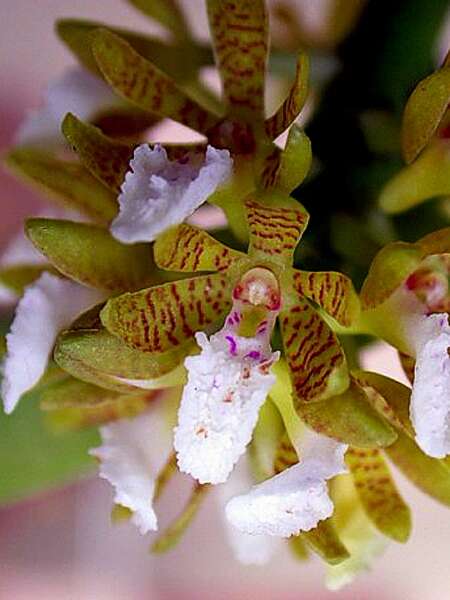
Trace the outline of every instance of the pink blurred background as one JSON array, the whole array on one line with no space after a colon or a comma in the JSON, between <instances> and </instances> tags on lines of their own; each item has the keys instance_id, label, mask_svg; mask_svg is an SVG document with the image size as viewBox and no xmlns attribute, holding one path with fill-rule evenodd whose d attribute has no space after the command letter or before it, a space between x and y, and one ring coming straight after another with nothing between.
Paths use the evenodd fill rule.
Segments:
<instances>
[{"instance_id":1,"label":"pink blurred background","mask_svg":"<svg viewBox=\"0 0 450 600\"><path fill-rule=\"evenodd\" d=\"M406 546L392 543L377 563L373 572L361 575L357 582L337 593L327 592L323 586L323 567L317 559L306 564L293 561L286 548L267 568L243 567L236 563L225 540L221 519L214 497L208 498L199 517L178 548L167 556L155 557L147 553L151 540L141 537L130 525L110 526L109 515L112 496L109 485L98 480L86 481L0 511L0 600L27 600L31 598L117 600L225 599L253 600L317 600L329 598L352 600L446 600L450 598L450 520L448 511L416 490L400 474L396 474L401 490L413 508L414 526L412 538ZM112 24L149 31L149 23L122 0L107 0L95 3L89 0L15 0L14 4L2 0L0 7L2 34L0 41L0 74L3 84L0 90L0 143L2 150L6 147L26 108L38 105L40 94L46 82L72 63L72 57L58 42L52 30L55 17L75 17L105 20ZM39 200L7 175L1 172L0 245L18 228L23 217L39 205ZM380 346L364 355L365 365L375 370L401 376L395 356L389 349ZM202 0L188 0L189 15L197 33L205 37L206 19ZM164 511L172 515L183 485L172 485L166 495ZM320 10L325 1L305 1L314 25L320 17Z\"/></svg>"}]
</instances>

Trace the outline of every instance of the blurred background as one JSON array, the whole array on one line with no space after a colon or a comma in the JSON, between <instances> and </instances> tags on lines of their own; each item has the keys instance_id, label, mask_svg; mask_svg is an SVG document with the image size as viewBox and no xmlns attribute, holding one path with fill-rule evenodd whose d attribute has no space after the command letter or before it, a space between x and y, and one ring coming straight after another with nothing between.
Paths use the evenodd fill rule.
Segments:
<instances>
[{"instance_id":1,"label":"blurred background","mask_svg":"<svg viewBox=\"0 0 450 600\"><path fill-rule=\"evenodd\" d=\"M150 540L141 537L133 527L126 524L112 526L109 517L112 493L107 483L89 477L46 493L39 492L17 504L9 504L9 489L22 473L39 476L49 447L56 457L65 451L65 444L90 447L92 437L74 438L69 442L54 439L43 449L35 448L28 429L23 425L27 413L20 412L8 421L1 415L0 431L0 496L7 501L0 510L0 600L56 599L161 600L181 599L300 600L334 598L338 600L445 600L450 598L450 520L448 511L420 493L397 472L396 479L413 512L414 525L412 538L405 547L391 543L383 556L378 559L373 572L362 574L355 583L339 592L327 592L323 585L323 566L315 558L307 564L295 561L286 548L267 568L243 567L236 563L226 542L217 502L212 494L207 500L201 514L176 550L161 557L149 555ZM0 145L3 152L12 141L15 131L27 109L38 106L46 84L75 61L52 32L55 18L74 17L103 21L113 25L161 34L159 30L123 0L106 0L96 3L89 0L16 0L12 4L3 0L0 4L2 34L0 38ZM295 27L284 11L284 5L294 6L301 18L303 40L314 50L314 76L319 90L340 66L334 51L346 37L351 24L333 32L327 21L331 0L291 0L272 4L275 41L286 49L295 45ZM1 170L0 246L4 247L20 227L23 217L39 210L42 200ZM396 356L389 348L379 345L364 351L363 366L402 379ZM430 16L430 26L435 27L431 55L436 67L449 44L448 19L443 18L445 3L439 5L439 19ZM185 0L186 13L197 36L207 40L206 14L202 0ZM408 52L422 52L421 40L413 38L414 30L406 17L393 23L400 34L405 29L410 34ZM172 514L183 485L182 481L170 486L165 498L164 513ZM161 139L190 135L174 124L164 123L153 135ZM276 76L270 80L269 107L276 105L286 84ZM204 74L212 88L217 85L215 74L209 70ZM359 58L369 69L373 57L369 55ZM389 74L399 82L403 76L400 69ZM365 9L361 1L361 11L355 10L355 24ZM11 313L4 309L2 320L6 323ZM417 81L409 81L410 91ZM380 1L377 6L390 4Z\"/></svg>"}]
</instances>

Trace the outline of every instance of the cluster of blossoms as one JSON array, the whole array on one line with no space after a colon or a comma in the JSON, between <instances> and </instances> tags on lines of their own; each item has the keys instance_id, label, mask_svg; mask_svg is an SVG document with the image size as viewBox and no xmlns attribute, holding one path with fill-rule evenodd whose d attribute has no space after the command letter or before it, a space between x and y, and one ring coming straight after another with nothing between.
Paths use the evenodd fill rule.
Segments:
<instances>
[{"instance_id":1,"label":"cluster of blossoms","mask_svg":"<svg viewBox=\"0 0 450 600\"><path fill-rule=\"evenodd\" d=\"M267 15L264 0L207 0L215 60L224 85L222 102L204 89L197 76L206 52L194 44L174 3L155 3L157 15L175 39L172 45L92 23L69 21L59 24L60 35L81 61L84 70L73 71L50 88L47 106L31 116L18 135L19 146L9 154L10 166L63 200L77 214L59 218L31 218L25 229L34 251L17 241L0 275L10 294L23 292L7 340L2 389L5 411L11 413L22 395L33 387L41 390L43 408L73 427L99 425L102 443L91 452L98 459L100 473L114 488L114 501L143 534L159 528L154 503L177 468L194 479L192 494L180 517L155 541L154 549L168 549L180 538L209 489L226 482L224 514L237 557L244 562L261 564L272 556L275 539L289 538L298 555L312 549L329 564L329 585L334 588L348 581L383 548L385 537L404 543L410 534L411 516L391 477L384 453L425 492L450 505L450 335L449 314L450 230L437 231L414 243L395 242L384 247L375 258L359 295L348 277L335 271L312 272L293 268L294 253L308 224L308 211L289 194L307 177L312 151L306 134L294 123L307 97L308 60L299 55L296 76L286 100L270 118L264 115L264 90L268 45ZM412 389L381 375L349 368L339 337L364 333L380 337L399 349ZM408 148L416 143L406 179L424 176L419 163L446 141L444 101L431 128L426 109L427 86L411 97L406 125ZM142 141L143 131L165 116L203 133L203 143L152 146ZM206 202L224 211L234 240L225 246L214 233L192 225L192 216ZM382 201L391 210L404 209L407 186L403 180L385 191ZM61 158L63 140L52 132L62 119L62 131L77 156ZM445 110L450 96L450 66L434 75L446 89ZM189 52L190 68L172 67L171 54ZM284 150L273 141L289 129ZM49 155L49 136L56 150Z\"/></svg>"}]
</instances>

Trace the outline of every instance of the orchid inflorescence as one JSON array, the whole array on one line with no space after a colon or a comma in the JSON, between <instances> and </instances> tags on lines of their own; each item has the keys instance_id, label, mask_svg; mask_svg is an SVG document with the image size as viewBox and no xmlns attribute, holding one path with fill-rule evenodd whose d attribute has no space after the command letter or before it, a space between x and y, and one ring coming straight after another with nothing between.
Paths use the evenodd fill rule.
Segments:
<instances>
[{"instance_id":1,"label":"orchid inflorescence","mask_svg":"<svg viewBox=\"0 0 450 600\"><path fill-rule=\"evenodd\" d=\"M176 2L136 3L170 31L171 43L93 23L66 19L57 25L60 36L82 65L49 87L47 106L28 117L7 160L11 168L64 202L67 212L59 211L56 218L28 218L24 230L34 250L15 240L17 259L4 264L0 278L11 297L21 295L6 343L2 390L5 412L11 413L24 393L36 388L54 424L71 428L99 426L102 443L91 452L99 461L100 475L114 487L114 505L144 533L158 529L156 503L177 469L193 478L192 494L178 519L154 541L154 550L170 549L181 537L209 490L226 483L221 497L231 545L242 562L262 564L275 552L276 542L288 537L296 556L305 557L309 548L328 563L328 585L339 588L384 548L386 538L405 543L411 531L410 511L393 482L385 455L419 487L442 503L450 505L450 333L449 316L450 229L442 229L411 243L392 241L376 254L359 295L349 277L336 271L301 270L296 249L308 225L308 211L291 194L307 177L312 161L311 143L296 121L307 100L308 58L300 52L295 77L286 99L270 118L265 116L265 80L268 51L268 18L264 0L206 0L213 50L223 89L221 101L200 82L199 69L210 60L210 51L194 41ZM399 212L433 196L450 192L448 132L449 62L415 89L406 107L403 139L408 165L384 188L380 202L387 212ZM383 339L398 350L412 388L380 374L359 369L345 354L346 341L363 333ZM145 143L144 132L166 116L201 133L204 142L162 145ZM224 211L229 229L227 235L191 224L205 202ZM273 141L288 130L285 149ZM73 152L71 156L56 128L60 127Z\"/></svg>"}]
</instances>

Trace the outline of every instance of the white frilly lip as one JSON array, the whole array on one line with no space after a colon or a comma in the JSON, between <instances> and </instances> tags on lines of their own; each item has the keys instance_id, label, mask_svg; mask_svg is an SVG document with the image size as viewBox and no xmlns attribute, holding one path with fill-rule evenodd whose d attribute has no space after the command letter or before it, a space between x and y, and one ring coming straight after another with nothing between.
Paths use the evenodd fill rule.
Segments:
<instances>
[{"instance_id":1,"label":"white frilly lip","mask_svg":"<svg viewBox=\"0 0 450 600\"><path fill-rule=\"evenodd\" d=\"M112 223L111 232L114 237L124 243L133 243L143 241L153 241L164 231L170 227L181 223L193 214L196 209L206 201L210 195L232 175L232 160L228 151L208 146L204 162L199 167L190 160L182 161L170 161L164 148L157 144L153 149L145 143L136 148L133 158L130 162L131 171L127 173L118 199L120 207L119 213Z\"/></svg>"},{"instance_id":2,"label":"white frilly lip","mask_svg":"<svg viewBox=\"0 0 450 600\"><path fill-rule=\"evenodd\" d=\"M450 453L450 328L447 314L443 313L423 317L417 336L415 376L410 405L410 416L416 432L416 441L420 448L428 455L435 458L443 458Z\"/></svg>"},{"instance_id":3,"label":"white frilly lip","mask_svg":"<svg viewBox=\"0 0 450 600\"><path fill-rule=\"evenodd\" d=\"M157 519L153 506L153 500L156 477L168 458L171 444L169 427L165 426L164 416L161 412L159 403L148 411L130 419L125 419L100 427L102 442L101 446L89 452L100 461L99 470L100 477L108 481L114 487L114 502L132 511L131 521L139 530L141 534L157 530L158 526Z\"/></svg>"},{"instance_id":4,"label":"white frilly lip","mask_svg":"<svg viewBox=\"0 0 450 600\"><path fill-rule=\"evenodd\" d=\"M15 141L16 145L30 145L59 144L64 141L60 129L62 121L67 113L71 112L81 119L88 120L92 119L99 110L117 104L117 99L107 84L81 67L74 67L63 72L61 76L50 82L45 93L43 103L40 108L29 111L16 132Z\"/></svg>"},{"instance_id":5,"label":"white frilly lip","mask_svg":"<svg viewBox=\"0 0 450 600\"><path fill-rule=\"evenodd\" d=\"M301 462L287 469L281 473L253 487L247 494L236 497L229 501L226 507L226 517L233 526L245 533L253 535L268 535L286 538L314 528L319 522L333 515L334 507L329 495L326 480L346 471L344 456L348 446L308 430L300 444Z\"/></svg>"},{"instance_id":6,"label":"white frilly lip","mask_svg":"<svg viewBox=\"0 0 450 600\"><path fill-rule=\"evenodd\" d=\"M245 565L263 565L268 563L278 549L279 540L267 535L250 535L239 530L231 525L228 519L224 518L225 534L235 558L241 563ZM225 485L219 487L220 503L224 505L234 496L249 488L253 482L248 457L244 455L236 466ZM225 517L224 511L221 509L221 514Z\"/></svg>"},{"instance_id":7,"label":"white frilly lip","mask_svg":"<svg viewBox=\"0 0 450 600\"><path fill-rule=\"evenodd\" d=\"M259 410L276 378L269 370L270 365L279 358L279 353L271 354L263 361L246 358L237 349L235 356L231 354L223 331L213 335L209 341L203 332L196 333L196 341L202 350L200 355L189 357L184 361L188 372L188 382L184 389L178 416L178 425L175 429L174 445L177 455L179 469L191 475L201 483L222 483L226 480L251 439L252 433L257 421ZM233 342L238 349L240 342L252 344L251 338L240 338L233 336Z\"/></svg>"},{"instance_id":8,"label":"white frilly lip","mask_svg":"<svg viewBox=\"0 0 450 600\"><path fill-rule=\"evenodd\" d=\"M6 338L7 352L3 365L2 395L5 411L8 415L13 411L23 393L31 389L39 380L44 373L58 333L72 322L77 315L100 300L98 292L75 283L44 272L35 282L27 287L23 296L18 304L10 332Z\"/></svg>"}]
</instances>

